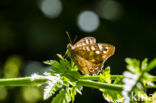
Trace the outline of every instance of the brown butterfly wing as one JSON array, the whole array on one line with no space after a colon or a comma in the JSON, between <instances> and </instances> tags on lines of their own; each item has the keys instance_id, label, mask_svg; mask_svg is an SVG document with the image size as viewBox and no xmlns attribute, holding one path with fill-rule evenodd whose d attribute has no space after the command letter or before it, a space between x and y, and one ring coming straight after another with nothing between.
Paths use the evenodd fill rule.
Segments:
<instances>
[{"instance_id":1,"label":"brown butterfly wing","mask_svg":"<svg viewBox=\"0 0 156 103\"><path fill-rule=\"evenodd\" d=\"M73 50L73 54L76 54L74 55L73 55L73 59L80 69L83 74L98 74L102 69L104 63L110 56L114 54L115 48L115 47L109 44L101 43L98 43L94 44L90 44L78 47Z\"/></svg>"},{"instance_id":2,"label":"brown butterfly wing","mask_svg":"<svg viewBox=\"0 0 156 103\"><path fill-rule=\"evenodd\" d=\"M95 44L96 43L96 39L93 37L87 37L83 38L77 42L77 43L72 46L75 48L80 47L86 45Z\"/></svg>"},{"instance_id":3,"label":"brown butterfly wing","mask_svg":"<svg viewBox=\"0 0 156 103\"><path fill-rule=\"evenodd\" d=\"M84 58L78 55L75 55L73 59L76 64L80 69L80 70L84 75L88 75L92 74L90 75L97 74L102 70L103 64L103 63L96 64L92 63Z\"/></svg>"},{"instance_id":4,"label":"brown butterfly wing","mask_svg":"<svg viewBox=\"0 0 156 103\"><path fill-rule=\"evenodd\" d=\"M86 45L79 47L78 47L73 50L74 54L80 55L82 57L91 62L96 64L100 63L104 63L102 62L105 61L111 56L114 54L115 48L114 46L109 44L103 43L95 43L97 44Z\"/></svg>"},{"instance_id":5,"label":"brown butterfly wing","mask_svg":"<svg viewBox=\"0 0 156 103\"><path fill-rule=\"evenodd\" d=\"M115 47L109 44L101 43L96 43L96 39L93 37L87 37L83 38L74 45L71 45L71 44L67 46L68 50L69 50L69 54L68 55L73 59L75 63L80 69L83 74L98 74L102 69L104 63L110 56L114 54L115 48Z\"/></svg>"}]
</instances>

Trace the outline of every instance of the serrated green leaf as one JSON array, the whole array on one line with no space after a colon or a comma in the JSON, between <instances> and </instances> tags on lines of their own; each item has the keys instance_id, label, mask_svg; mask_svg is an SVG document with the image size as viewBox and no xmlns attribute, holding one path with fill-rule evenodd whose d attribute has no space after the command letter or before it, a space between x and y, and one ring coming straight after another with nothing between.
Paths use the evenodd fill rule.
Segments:
<instances>
[{"instance_id":1,"label":"serrated green leaf","mask_svg":"<svg viewBox=\"0 0 156 103\"><path fill-rule=\"evenodd\" d=\"M71 100L71 98L69 94L69 90L65 89L63 89L58 92L60 93L56 95L56 98L55 96L51 103L69 103Z\"/></svg>"},{"instance_id":2,"label":"serrated green leaf","mask_svg":"<svg viewBox=\"0 0 156 103\"><path fill-rule=\"evenodd\" d=\"M69 61L68 61L64 59L65 60L60 60L60 62L56 61L53 61L51 65L52 65L51 69L56 73L60 73L58 74L62 73L61 74L65 72L66 70L67 72L69 67L70 69L70 65Z\"/></svg>"},{"instance_id":3,"label":"serrated green leaf","mask_svg":"<svg viewBox=\"0 0 156 103\"><path fill-rule=\"evenodd\" d=\"M65 70L69 70L68 71L72 68L70 62L68 60L64 59L65 60L60 60L60 65L65 66L63 67L67 69Z\"/></svg>"},{"instance_id":4,"label":"serrated green leaf","mask_svg":"<svg viewBox=\"0 0 156 103\"><path fill-rule=\"evenodd\" d=\"M53 63L51 69L56 73L63 73L68 69L63 65L62 65L58 62L57 61Z\"/></svg>"},{"instance_id":5,"label":"serrated green leaf","mask_svg":"<svg viewBox=\"0 0 156 103\"><path fill-rule=\"evenodd\" d=\"M64 58L60 56L62 55L59 55L60 59L61 57L60 62L54 61L52 63L52 67L50 68L54 71L50 71L53 73L57 73L68 78L70 81L77 81L75 80L79 79L80 75L81 76L79 72L78 73L78 68L79 67L75 66L74 62L71 61L71 62L65 59L62 59Z\"/></svg>"}]
</instances>

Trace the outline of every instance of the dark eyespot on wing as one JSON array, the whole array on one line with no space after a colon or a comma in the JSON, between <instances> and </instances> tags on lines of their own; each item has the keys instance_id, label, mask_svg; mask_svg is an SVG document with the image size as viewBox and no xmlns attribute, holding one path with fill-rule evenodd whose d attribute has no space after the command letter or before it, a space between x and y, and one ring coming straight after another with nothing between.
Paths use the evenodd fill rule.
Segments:
<instances>
[{"instance_id":1,"label":"dark eyespot on wing","mask_svg":"<svg viewBox=\"0 0 156 103\"><path fill-rule=\"evenodd\" d=\"M104 51L107 51L108 49L108 47L104 47Z\"/></svg>"}]
</instances>

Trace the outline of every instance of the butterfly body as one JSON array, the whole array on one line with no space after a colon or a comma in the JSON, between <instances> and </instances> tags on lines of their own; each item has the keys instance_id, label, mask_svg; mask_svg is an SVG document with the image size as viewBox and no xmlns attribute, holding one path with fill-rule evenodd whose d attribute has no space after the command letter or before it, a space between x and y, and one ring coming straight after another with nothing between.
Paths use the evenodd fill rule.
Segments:
<instances>
[{"instance_id":1,"label":"butterfly body","mask_svg":"<svg viewBox=\"0 0 156 103\"><path fill-rule=\"evenodd\" d=\"M67 46L67 55L73 60L80 70L84 75L90 75L97 74L101 71L105 61L112 55L114 54L115 48L114 46L109 44L103 43L96 43L96 39L93 37L86 37L84 38L83 38L75 44L73 45L69 43Z\"/></svg>"}]
</instances>

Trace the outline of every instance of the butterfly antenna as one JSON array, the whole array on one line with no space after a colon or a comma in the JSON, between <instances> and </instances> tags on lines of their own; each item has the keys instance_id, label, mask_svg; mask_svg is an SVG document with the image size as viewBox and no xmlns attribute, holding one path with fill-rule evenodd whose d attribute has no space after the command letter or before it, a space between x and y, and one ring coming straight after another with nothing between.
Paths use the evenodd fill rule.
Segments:
<instances>
[{"instance_id":1,"label":"butterfly antenna","mask_svg":"<svg viewBox=\"0 0 156 103\"><path fill-rule=\"evenodd\" d=\"M72 44L71 38L70 37L69 32L66 32L66 33L71 44Z\"/></svg>"},{"instance_id":2,"label":"butterfly antenna","mask_svg":"<svg viewBox=\"0 0 156 103\"><path fill-rule=\"evenodd\" d=\"M74 39L73 43L75 43L75 42L77 38L77 34Z\"/></svg>"}]
</instances>

